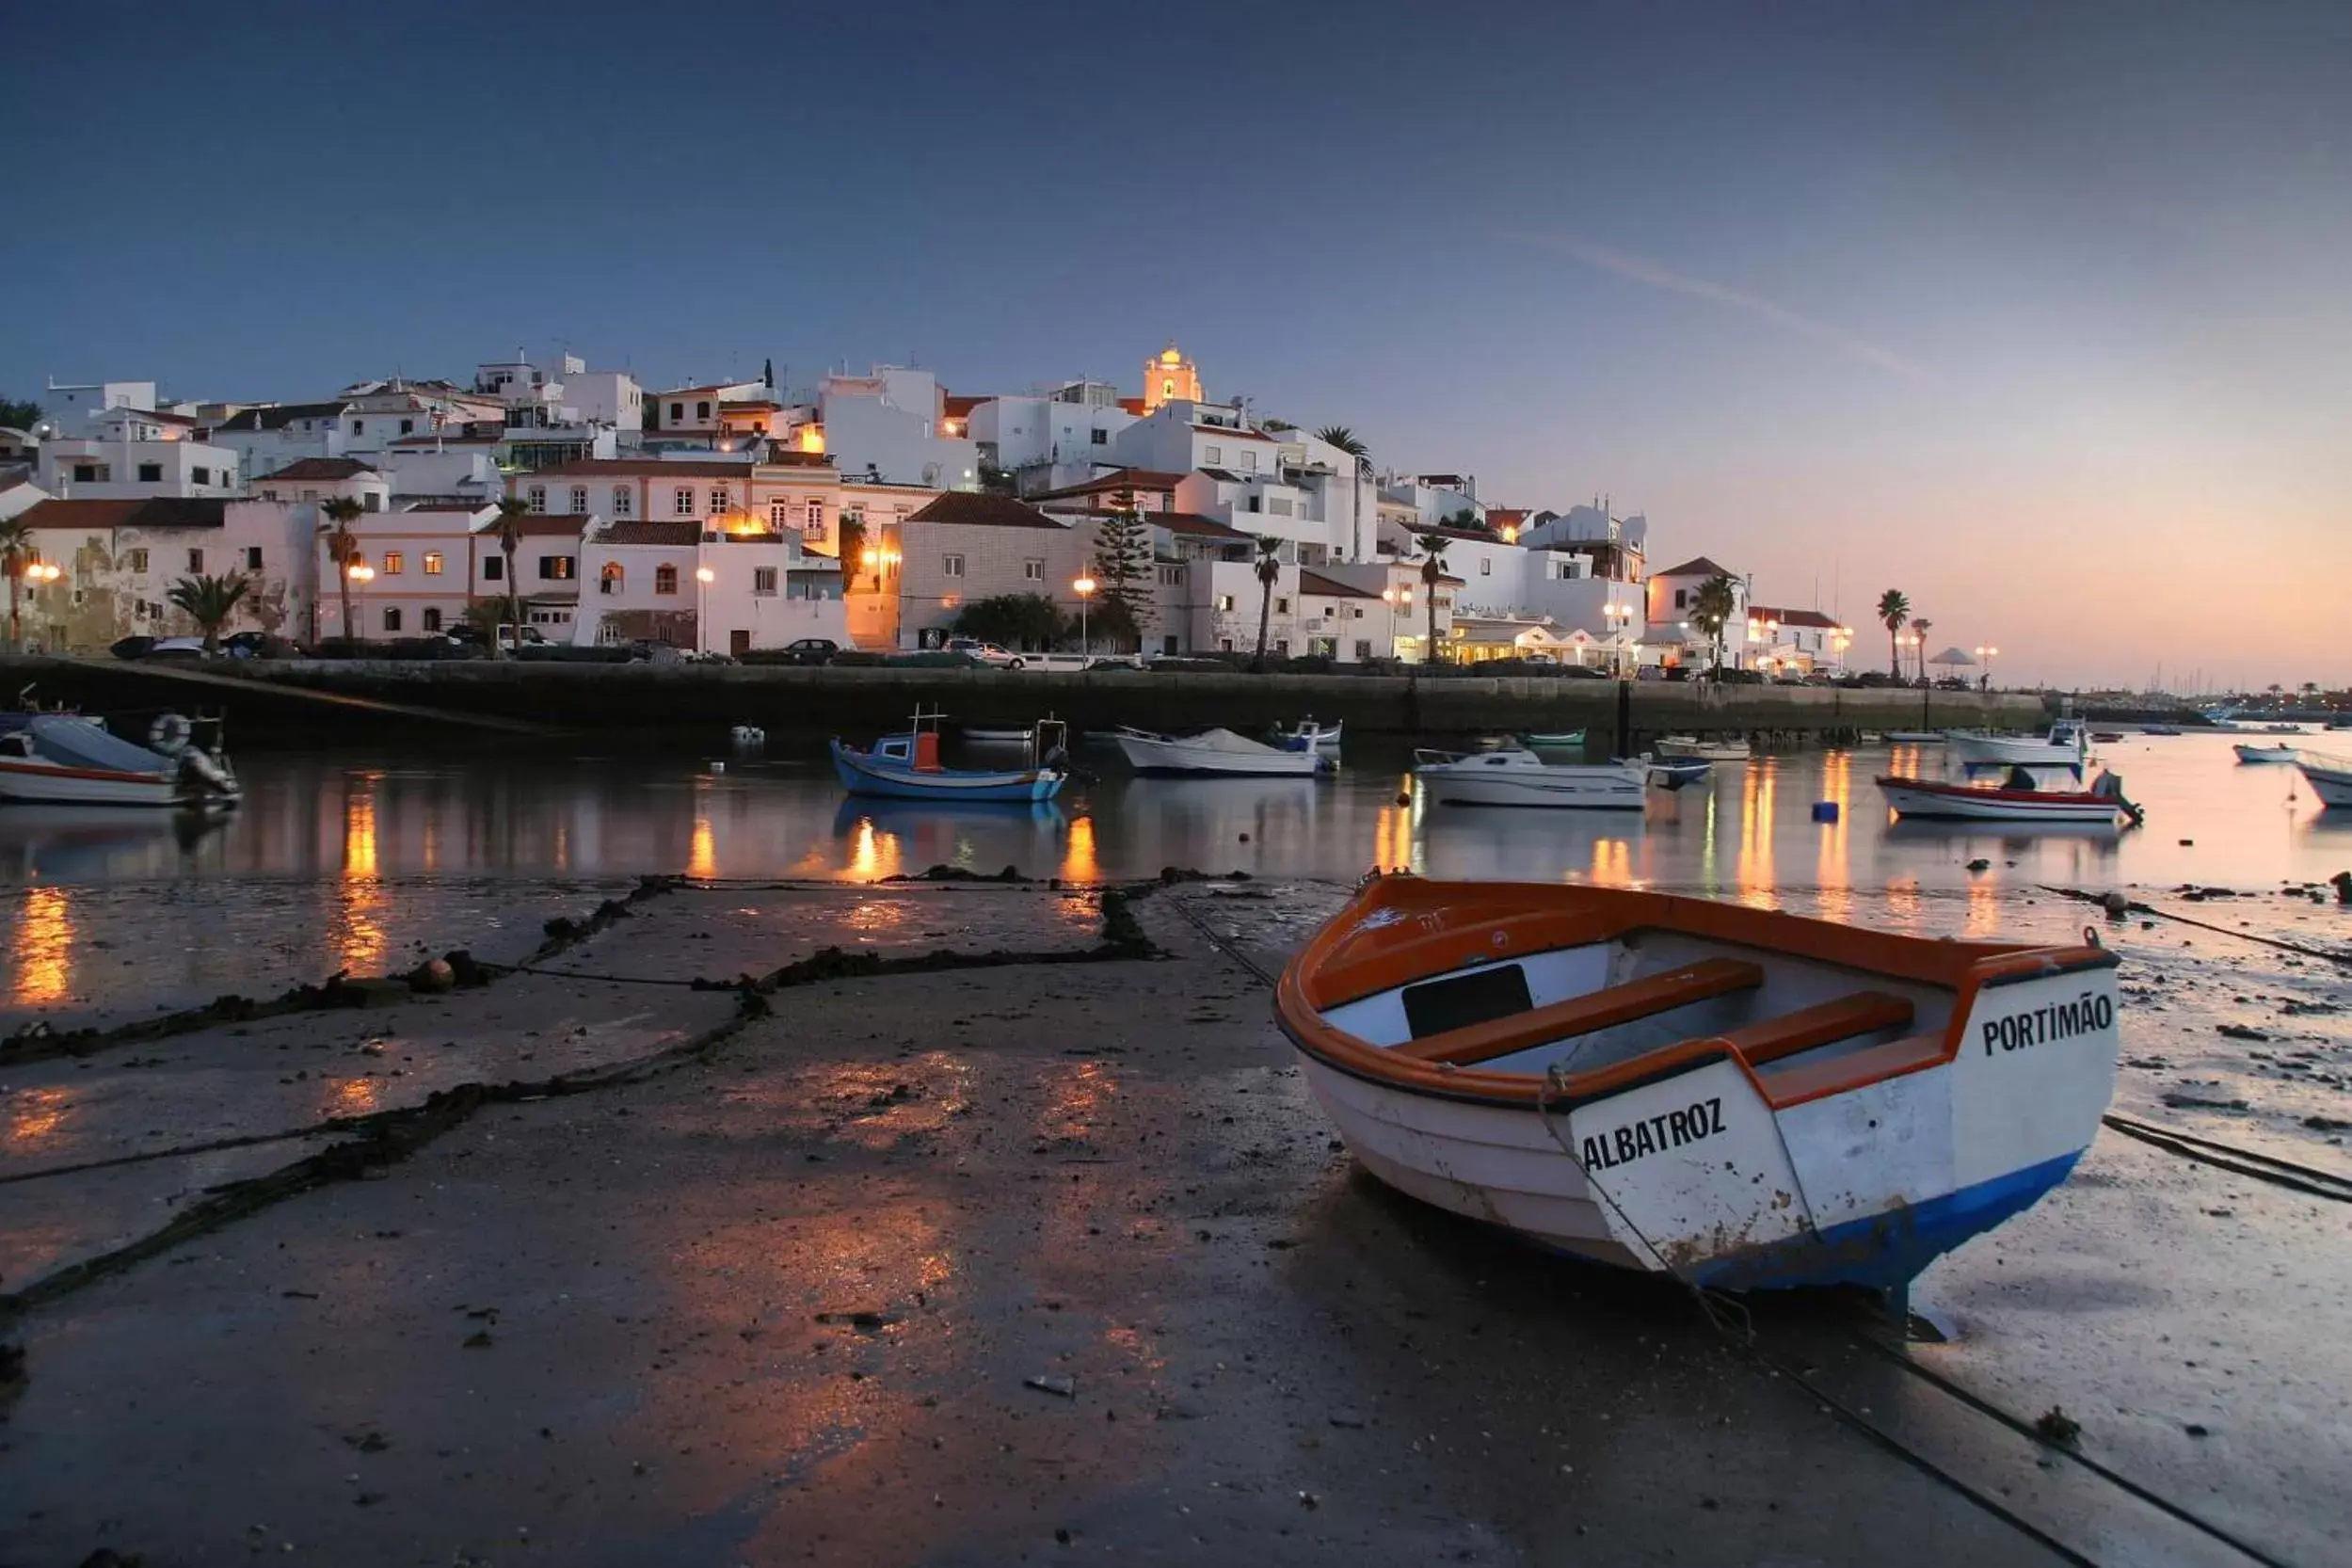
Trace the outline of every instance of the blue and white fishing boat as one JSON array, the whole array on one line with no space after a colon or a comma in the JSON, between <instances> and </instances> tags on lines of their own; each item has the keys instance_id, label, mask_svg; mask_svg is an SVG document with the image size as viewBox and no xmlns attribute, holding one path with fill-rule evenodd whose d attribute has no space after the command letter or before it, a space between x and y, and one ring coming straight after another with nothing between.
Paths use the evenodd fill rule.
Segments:
<instances>
[{"instance_id":1,"label":"blue and white fishing boat","mask_svg":"<svg viewBox=\"0 0 2352 1568\"><path fill-rule=\"evenodd\" d=\"M1369 881L1288 964L1275 992L1276 1021L1303 1056L1306 1082L1356 1158L1384 1183L1432 1205L1595 1261L1733 1289L1853 1284L1899 1294L1931 1260L2025 1209L2064 1180L2098 1131L2116 1084L2120 1048L2115 955L2095 945L1954 941L1873 931L1705 900L1560 884L1448 883L1398 874Z\"/></svg>"},{"instance_id":2,"label":"blue and white fishing boat","mask_svg":"<svg viewBox=\"0 0 2352 1568\"><path fill-rule=\"evenodd\" d=\"M1272 744L1281 749L1297 750L1337 749L1341 744L1344 720L1320 726L1310 714L1294 727L1287 728L1277 724L1272 733Z\"/></svg>"},{"instance_id":3,"label":"blue and white fishing boat","mask_svg":"<svg viewBox=\"0 0 2352 1568\"><path fill-rule=\"evenodd\" d=\"M1704 759L1654 756L1646 759L1648 784L1672 792L1704 779L1711 772L1712 762Z\"/></svg>"},{"instance_id":4,"label":"blue and white fishing boat","mask_svg":"<svg viewBox=\"0 0 2352 1568\"><path fill-rule=\"evenodd\" d=\"M838 738L831 743L831 756L843 788L853 794L940 802L1040 802L1052 800L1067 778L1066 728L1058 720L1042 720L1030 731L1025 765L1005 769L950 769L939 764L939 714L918 712L907 733L880 737L868 751L846 746Z\"/></svg>"}]
</instances>

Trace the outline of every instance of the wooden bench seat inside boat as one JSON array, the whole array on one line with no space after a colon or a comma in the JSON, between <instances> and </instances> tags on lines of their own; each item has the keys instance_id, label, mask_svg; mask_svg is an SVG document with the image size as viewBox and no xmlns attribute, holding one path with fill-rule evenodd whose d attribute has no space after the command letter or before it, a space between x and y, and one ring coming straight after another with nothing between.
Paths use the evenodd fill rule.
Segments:
<instances>
[{"instance_id":1,"label":"wooden bench seat inside boat","mask_svg":"<svg viewBox=\"0 0 2352 1568\"><path fill-rule=\"evenodd\" d=\"M1767 1019L1725 1033L1724 1037L1751 1064L1760 1065L1844 1039L1911 1026L1916 1014L1912 1001L1888 993L1863 991Z\"/></svg>"},{"instance_id":2,"label":"wooden bench seat inside boat","mask_svg":"<svg viewBox=\"0 0 2352 1568\"><path fill-rule=\"evenodd\" d=\"M1555 1041L1640 1019L1763 984L1766 974L1760 966L1746 961L1718 958L1701 961L1526 1011L1415 1039L1393 1047L1396 1054L1433 1064L1466 1065L1490 1061Z\"/></svg>"},{"instance_id":3,"label":"wooden bench seat inside boat","mask_svg":"<svg viewBox=\"0 0 2352 1568\"><path fill-rule=\"evenodd\" d=\"M1795 1064L1759 1075L1766 1101L1777 1110L1854 1088L1863 1084L1935 1065L1945 1060L1945 1038L1938 1032L1902 1037L1816 1062Z\"/></svg>"}]
</instances>

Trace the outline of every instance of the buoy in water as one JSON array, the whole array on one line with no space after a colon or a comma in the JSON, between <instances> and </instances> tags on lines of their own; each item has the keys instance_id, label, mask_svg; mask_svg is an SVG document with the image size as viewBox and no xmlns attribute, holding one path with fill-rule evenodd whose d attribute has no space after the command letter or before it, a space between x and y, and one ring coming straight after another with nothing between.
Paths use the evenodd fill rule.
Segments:
<instances>
[{"instance_id":1,"label":"buoy in water","mask_svg":"<svg viewBox=\"0 0 2352 1568\"><path fill-rule=\"evenodd\" d=\"M726 770L726 763L722 760L713 760L709 764L709 771L713 774L724 774Z\"/></svg>"},{"instance_id":2,"label":"buoy in water","mask_svg":"<svg viewBox=\"0 0 2352 1568\"><path fill-rule=\"evenodd\" d=\"M1816 823L1825 824L1835 824L1840 818L1840 806L1836 801L1818 801L1812 805L1812 820Z\"/></svg>"}]
</instances>

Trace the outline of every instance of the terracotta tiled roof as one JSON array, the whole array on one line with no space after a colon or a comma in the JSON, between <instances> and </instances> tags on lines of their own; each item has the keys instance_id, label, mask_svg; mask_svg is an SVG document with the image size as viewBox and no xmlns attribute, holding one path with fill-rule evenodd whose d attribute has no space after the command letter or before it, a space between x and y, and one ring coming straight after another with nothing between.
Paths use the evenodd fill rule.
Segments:
<instances>
[{"instance_id":1,"label":"terracotta tiled roof","mask_svg":"<svg viewBox=\"0 0 2352 1568\"><path fill-rule=\"evenodd\" d=\"M959 421L968 419L975 408L982 404L995 400L993 395L968 396L943 393L944 417Z\"/></svg>"},{"instance_id":2,"label":"terracotta tiled roof","mask_svg":"<svg viewBox=\"0 0 2352 1568\"><path fill-rule=\"evenodd\" d=\"M698 544L705 525L694 520L619 520L607 527L600 536L603 542L618 545L688 547Z\"/></svg>"},{"instance_id":3,"label":"terracotta tiled roof","mask_svg":"<svg viewBox=\"0 0 2352 1568\"><path fill-rule=\"evenodd\" d=\"M526 483L545 477L569 478L689 477L735 482L749 477L752 465L747 462L688 458L666 459L651 458L616 459L581 458L555 464L517 476Z\"/></svg>"},{"instance_id":4,"label":"terracotta tiled roof","mask_svg":"<svg viewBox=\"0 0 2352 1568\"><path fill-rule=\"evenodd\" d=\"M1702 556L1694 558L1678 566L1653 573L1655 577L1714 576L1736 576L1727 569L1708 557Z\"/></svg>"},{"instance_id":5,"label":"terracotta tiled roof","mask_svg":"<svg viewBox=\"0 0 2352 1568\"><path fill-rule=\"evenodd\" d=\"M1025 503L1013 498L987 492L952 491L944 493L906 519L910 522L926 522L979 526L1060 529L1064 526Z\"/></svg>"},{"instance_id":6,"label":"terracotta tiled roof","mask_svg":"<svg viewBox=\"0 0 2352 1568\"><path fill-rule=\"evenodd\" d=\"M1299 593L1326 597L1377 599L1379 594L1328 578L1303 568L1299 574Z\"/></svg>"},{"instance_id":7,"label":"terracotta tiled roof","mask_svg":"<svg viewBox=\"0 0 2352 1568\"><path fill-rule=\"evenodd\" d=\"M1144 520L1157 526L1164 527L1175 533L1196 536L1216 537L1247 541L1255 536L1233 528L1220 520L1201 514L1178 512L1144 513Z\"/></svg>"},{"instance_id":8,"label":"terracotta tiled roof","mask_svg":"<svg viewBox=\"0 0 2352 1568\"><path fill-rule=\"evenodd\" d=\"M40 503L19 515L28 527L76 530L221 528L228 502L224 499L165 498L137 498L122 500L53 499Z\"/></svg>"},{"instance_id":9,"label":"terracotta tiled roof","mask_svg":"<svg viewBox=\"0 0 2352 1568\"><path fill-rule=\"evenodd\" d=\"M339 416L348 404L344 399L332 402L292 404L268 408L245 409L211 425L214 431L263 431L281 429L296 420L332 418Z\"/></svg>"},{"instance_id":10,"label":"terracotta tiled roof","mask_svg":"<svg viewBox=\"0 0 2352 1568\"><path fill-rule=\"evenodd\" d=\"M253 476L253 483L264 484L279 480L306 480L337 481L347 479L362 472L376 472L373 465L355 459L340 457L305 457L268 473Z\"/></svg>"},{"instance_id":11,"label":"terracotta tiled roof","mask_svg":"<svg viewBox=\"0 0 2352 1568\"><path fill-rule=\"evenodd\" d=\"M1834 618L1817 611L1802 609L1780 609L1751 605L1746 612L1748 618L1760 621L1774 620L1784 627L1799 627L1834 629L1840 624Z\"/></svg>"},{"instance_id":12,"label":"terracotta tiled roof","mask_svg":"<svg viewBox=\"0 0 2352 1568\"><path fill-rule=\"evenodd\" d=\"M428 434L396 438L391 444L396 447L410 448L443 446L481 446L495 445L508 439L506 435L475 435L445 432L439 436Z\"/></svg>"},{"instance_id":13,"label":"terracotta tiled roof","mask_svg":"<svg viewBox=\"0 0 2352 1568\"><path fill-rule=\"evenodd\" d=\"M1112 493L1121 489L1159 491L1172 490L1186 475L1176 472L1133 469L1121 469L1075 485L1062 487L1027 498L1032 501L1044 501L1077 496Z\"/></svg>"},{"instance_id":14,"label":"terracotta tiled roof","mask_svg":"<svg viewBox=\"0 0 2352 1568\"><path fill-rule=\"evenodd\" d=\"M403 512L441 514L478 513L493 504L488 502L453 501L429 501L399 508Z\"/></svg>"},{"instance_id":15,"label":"terracotta tiled roof","mask_svg":"<svg viewBox=\"0 0 2352 1568\"><path fill-rule=\"evenodd\" d=\"M1499 545L1509 543L1496 535L1481 530L1468 530L1446 526L1407 524L1407 531L1418 536Z\"/></svg>"},{"instance_id":16,"label":"terracotta tiled roof","mask_svg":"<svg viewBox=\"0 0 2352 1568\"><path fill-rule=\"evenodd\" d=\"M1147 413L1145 399L1140 397L1123 397L1118 400L1118 406L1123 409L1140 418Z\"/></svg>"}]
</instances>

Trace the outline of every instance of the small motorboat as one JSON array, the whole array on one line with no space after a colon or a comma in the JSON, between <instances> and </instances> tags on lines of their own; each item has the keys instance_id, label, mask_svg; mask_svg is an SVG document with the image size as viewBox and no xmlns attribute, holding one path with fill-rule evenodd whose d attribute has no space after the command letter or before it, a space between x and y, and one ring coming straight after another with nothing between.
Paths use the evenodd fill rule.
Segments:
<instances>
[{"instance_id":1,"label":"small motorboat","mask_svg":"<svg viewBox=\"0 0 2352 1568\"><path fill-rule=\"evenodd\" d=\"M2273 723L2263 726L2263 732L2276 734L2301 734L2302 730L2299 725L2285 723Z\"/></svg>"},{"instance_id":2,"label":"small motorboat","mask_svg":"<svg viewBox=\"0 0 2352 1568\"><path fill-rule=\"evenodd\" d=\"M1332 764L1315 749L1286 749L1259 743L1227 729L1212 728L1192 736L1175 737L1124 728L1115 733L1116 744L1137 773L1212 776L1310 776L1331 770Z\"/></svg>"},{"instance_id":3,"label":"small motorboat","mask_svg":"<svg viewBox=\"0 0 2352 1568\"><path fill-rule=\"evenodd\" d=\"M2015 823L2071 823L2115 826L2120 817L2136 826L2144 818L2143 809L2124 797L2120 776L2103 772L2087 790L2051 791L2041 789L2020 768L1999 785L1974 784L1896 776L1880 776L1876 782L1890 806L1903 817L1946 821L1976 821Z\"/></svg>"},{"instance_id":4,"label":"small motorboat","mask_svg":"<svg viewBox=\"0 0 2352 1568\"><path fill-rule=\"evenodd\" d=\"M2298 750L2281 742L2269 746L2259 746L2244 744L2235 744L2232 748L2240 764L2281 764L2297 762L2301 757Z\"/></svg>"},{"instance_id":5,"label":"small motorboat","mask_svg":"<svg viewBox=\"0 0 2352 1568\"><path fill-rule=\"evenodd\" d=\"M235 806L242 791L226 755L218 718L194 720L168 712L153 720L144 747L114 734L100 721L70 713L31 713L0 736L0 802L200 809Z\"/></svg>"},{"instance_id":6,"label":"small motorboat","mask_svg":"<svg viewBox=\"0 0 2352 1568\"><path fill-rule=\"evenodd\" d=\"M1883 738L1887 743L1909 744L1944 744L1946 738L1944 732L1918 730L1895 730L1886 732Z\"/></svg>"},{"instance_id":7,"label":"small motorboat","mask_svg":"<svg viewBox=\"0 0 2352 1568\"><path fill-rule=\"evenodd\" d=\"M1953 730L1944 738L1951 756L1966 767L2015 766L2065 767L2081 773L2088 761L2089 735L2081 720L2062 719L2054 723L2044 737L2001 736L1979 731Z\"/></svg>"},{"instance_id":8,"label":"small motorboat","mask_svg":"<svg viewBox=\"0 0 2352 1568\"><path fill-rule=\"evenodd\" d=\"M1424 749L1416 751L1414 776L1417 789L1431 801L1449 805L1640 810L1645 801L1646 767L1640 760L1590 765L1547 763L1530 750L1517 748L1464 755Z\"/></svg>"},{"instance_id":9,"label":"small motorboat","mask_svg":"<svg viewBox=\"0 0 2352 1568\"><path fill-rule=\"evenodd\" d=\"M766 735L763 728L748 724L736 724L730 730L730 739L733 744L743 747L764 745Z\"/></svg>"},{"instance_id":10,"label":"small motorboat","mask_svg":"<svg viewBox=\"0 0 2352 1568\"><path fill-rule=\"evenodd\" d=\"M890 798L968 803L1037 802L1052 800L1066 780L1066 734L1059 721L1042 721L1033 730L1026 766L1005 769L948 769L939 765L938 714L917 712L909 732L879 738L870 750L851 749L837 739L829 744L838 776L849 793Z\"/></svg>"},{"instance_id":11,"label":"small motorboat","mask_svg":"<svg viewBox=\"0 0 2352 1568\"><path fill-rule=\"evenodd\" d=\"M1752 748L1747 739L1736 737L1728 740L1702 741L1693 736L1666 736L1656 742L1654 755L1661 759L1676 758L1698 759L1712 761L1748 760L1752 755Z\"/></svg>"},{"instance_id":12,"label":"small motorboat","mask_svg":"<svg viewBox=\"0 0 2352 1568\"><path fill-rule=\"evenodd\" d=\"M2150 724L2143 726L2141 732L2144 736L2180 736L2183 732L2180 727L2164 724Z\"/></svg>"},{"instance_id":13,"label":"small motorboat","mask_svg":"<svg viewBox=\"0 0 2352 1568\"><path fill-rule=\"evenodd\" d=\"M2352 759L2306 751L2298 759L2299 769L2325 808L2352 808Z\"/></svg>"},{"instance_id":14,"label":"small motorboat","mask_svg":"<svg viewBox=\"0 0 2352 1568\"><path fill-rule=\"evenodd\" d=\"M1521 738L1528 749L1568 749L1580 748L1586 744L1587 731L1584 728L1562 732L1528 732Z\"/></svg>"},{"instance_id":15,"label":"small motorboat","mask_svg":"<svg viewBox=\"0 0 2352 1568\"><path fill-rule=\"evenodd\" d=\"M2089 738L2094 744L2115 744L2122 742L2125 738L2124 733L2118 731L2091 731Z\"/></svg>"},{"instance_id":16,"label":"small motorboat","mask_svg":"<svg viewBox=\"0 0 2352 1568\"><path fill-rule=\"evenodd\" d=\"M1275 1020L1304 1058L1305 1081L1353 1154L1380 1180L1424 1202L1592 1260L1737 1290L1854 1284L1899 1294L1930 1261L2028 1208L2064 1180L2098 1131L2115 1088L2120 1054L2115 955L2094 944L2038 946L1901 936L1700 899L1582 886L1432 881L1400 874L1370 878L1288 964L1276 986Z\"/></svg>"},{"instance_id":17,"label":"small motorboat","mask_svg":"<svg viewBox=\"0 0 2352 1568\"><path fill-rule=\"evenodd\" d=\"M1703 759L1652 757L1646 760L1646 779L1650 785L1672 792L1706 778L1712 771L1712 763Z\"/></svg>"},{"instance_id":18,"label":"small motorboat","mask_svg":"<svg viewBox=\"0 0 2352 1568\"><path fill-rule=\"evenodd\" d=\"M967 725L960 728L961 738L968 743L986 744L1019 744L1031 741L1032 730L1028 728L975 726Z\"/></svg>"},{"instance_id":19,"label":"small motorboat","mask_svg":"<svg viewBox=\"0 0 2352 1568\"><path fill-rule=\"evenodd\" d=\"M1292 750L1340 747L1344 720L1321 727L1309 715L1295 726L1287 728L1277 725L1272 731L1272 744L1284 749Z\"/></svg>"}]
</instances>

